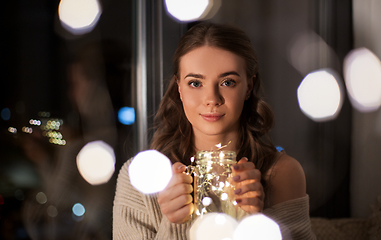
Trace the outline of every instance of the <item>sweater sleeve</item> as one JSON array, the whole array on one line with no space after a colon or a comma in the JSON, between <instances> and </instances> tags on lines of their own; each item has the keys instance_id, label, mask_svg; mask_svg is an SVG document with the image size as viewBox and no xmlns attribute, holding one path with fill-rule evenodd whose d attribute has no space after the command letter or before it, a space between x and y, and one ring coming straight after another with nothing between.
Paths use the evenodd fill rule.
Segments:
<instances>
[{"instance_id":1,"label":"sweater sleeve","mask_svg":"<svg viewBox=\"0 0 381 240\"><path fill-rule=\"evenodd\" d=\"M138 191L131 185L128 172L128 167L131 161L130 159L122 168L118 176L113 211L113 239L115 240L168 239L187 239L187 232L190 226L190 222L182 224L175 224L170 222L161 212L160 207L157 202L157 195L146 195Z\"/></svg>"},{"instance_id":2,"label":"sweater sleeve","mask_svg":"<svg viewBox=\"0 0 381 240\"><path fill-rule=\"evenodd\" d=\"M277 222L280 227L282 234L284 240L290 239L295 240L301 239L302 240L315 240L316 237L312 231L310 219L309 214L309 196L307 195L301 198L295 199L277 204L271 207L264 210L263 213L264 214L272 219Z\"/></svg>"}]
</instances>

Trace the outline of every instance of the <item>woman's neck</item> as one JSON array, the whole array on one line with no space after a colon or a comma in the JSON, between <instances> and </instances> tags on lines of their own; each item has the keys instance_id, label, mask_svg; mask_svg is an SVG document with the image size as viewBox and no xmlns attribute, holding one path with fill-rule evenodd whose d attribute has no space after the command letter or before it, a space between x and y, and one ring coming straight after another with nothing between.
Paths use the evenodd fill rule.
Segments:
<instances>
[{"instance_id":1,"label":"woman's neck","mask_svg":"<svg viewBox=\"0 0 381 240\"><path fill-rule=\"evenodd\" d=\"M228 133L230 134L218 135L203 135L195 134L194 137L194 142L196 150L196 151L205 150L216 150L221 147L226 146L222 149L227 150L237 151L236 150L236 146L238 138L238 133Z\"/></svg>"}]
</instances>

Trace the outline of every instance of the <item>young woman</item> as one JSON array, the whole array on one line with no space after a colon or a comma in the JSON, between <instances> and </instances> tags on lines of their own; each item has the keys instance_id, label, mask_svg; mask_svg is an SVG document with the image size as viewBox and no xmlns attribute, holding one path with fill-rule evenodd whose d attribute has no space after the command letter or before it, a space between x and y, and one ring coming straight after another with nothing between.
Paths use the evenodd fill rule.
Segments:
<instances>
[{"instance_id":1,"label":"young woman","mask_svg":"<svg viewBox=\"0 0 381 240\"><path fill-rule=\"evenodd\" d=\"M234 27L209 23L201 23L190 29L181 39L174 56L174 75L170 82L155 119L156 129L150 148L160 151L171 159L173 176L166 189L156 195L144 195L133 188L129 181L128 171L129 161L123 166L119 175L114 205L113 239L186 239L191 222L189 217L193 211L192 198L192 177L184 174L185 166L190 164L190 159L197 151L215 149L217 143L228 144L226 150L236 151L238 162L233 168L234 181L237 185L235 192L238 205L248 214L261 212L272 218L280 225L284 239L315 239L310 227L309 212L309 200L306 194L306 185L304 172L299 162L283 152L278 152L269 139L268 134L273 124L273 115L271 109L261 98L260 92L261 88L257 59L249 39L245 33Z\"/></svg>"}]
</instances>

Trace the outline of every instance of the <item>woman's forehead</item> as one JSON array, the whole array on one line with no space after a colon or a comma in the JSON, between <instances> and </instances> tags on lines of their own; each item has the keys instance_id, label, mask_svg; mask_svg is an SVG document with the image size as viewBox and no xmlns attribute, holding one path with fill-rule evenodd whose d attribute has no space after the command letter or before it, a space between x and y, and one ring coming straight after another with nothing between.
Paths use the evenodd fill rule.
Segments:
<instances>
[{"instance_id":1,"label":"woman's forehead","mask_svg":"<svg viewBox=\"0 0 381 240\"><path fill-rule=\"evenodd\" d=\"M213 74L227 72L232 72L234 71L239 73L239 75L245 75L245 62L243 58L236 54L232 52L219 48L208 46L202 46L191 51L184 55L180 60L179 66L180 70L180 74L185 74L188 72L194 72L200 74Z\"/></svg>"}]
</instances>

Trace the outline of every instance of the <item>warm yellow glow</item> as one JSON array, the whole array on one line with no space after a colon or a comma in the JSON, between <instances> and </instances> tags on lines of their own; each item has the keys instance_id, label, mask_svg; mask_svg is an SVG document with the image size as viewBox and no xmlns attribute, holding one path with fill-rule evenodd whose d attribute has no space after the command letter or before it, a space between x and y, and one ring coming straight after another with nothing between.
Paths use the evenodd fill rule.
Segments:
<instances>
[{"instance_id":1,"label":"warm yellow glow","mask_svg":"<svg viewBox=\"0 0 381 240\"><path fill-rule=\"evenodd\" d=\"M337 117L341 108L343 100L343 91L338 79L333 74L333 72L325 70L319 70L311 73L306 76L301 83L298 88L297 93L299 105L303 113L307 116L313 120L318 121L325 121L333 119Z\"/></svg>"},{"instance_id":2,"label":"warm yellow glow","mask_svg":"<svg viewBox=\"0 0 381 240\"><path fill-rule=\"evenodd\" d=\"M87 144L83 147L77 156L77 166L80 173L84 179L88 182L93 185L97 185L105 183L109 181L113 174L115 170L115 157L114 152L111 146L106 143L102 141L95 141Z\"/></svg>"},{"instance_id":3,"label":"warm yellow glow","mask_svg":"<svg viewBox=\"0 0 381 240\"><path fill-rule=\"evenodd\" d=\"M172 176L172 168L170 160L166 156L159 152L155 150L149 150L138 153L134 158L131 163L129 167L129 174L131 183L135 188L143 193L148 194L156 193L162 191L168 184Z\"/></svg>"},{"instance_id":4,"label":"warm yellow glow","mask_svg":"<svg viewBox=\"0 0 381 240\"><path fill-rule=\"evenodd\" d=\"M72 33L75 34L82 34L90 32L94 28L97 23L102 12L100 4L97 0L61 0L58 11L60 20L62 24L62 26Z\"/></svg>"},{"instance_id":5,"label":"warm yellow glow","mask_svg":"<svg viewBox=\"0 0 381 240\"><path fill-rule=\"evenodd\" d=\"M381 104L381 63L378 57L368 49L364 48L360 48L352 51L347 55L344 61L344 76L348 93L353 107L362 112L368 112L377 110Z\"/></svg>"}]
</instances>

